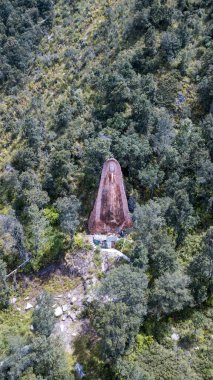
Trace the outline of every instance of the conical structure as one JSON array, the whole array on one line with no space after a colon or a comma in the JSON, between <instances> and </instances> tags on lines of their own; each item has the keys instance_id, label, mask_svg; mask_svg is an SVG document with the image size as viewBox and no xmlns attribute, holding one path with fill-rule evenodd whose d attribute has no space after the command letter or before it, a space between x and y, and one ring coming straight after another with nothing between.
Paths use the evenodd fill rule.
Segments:
<instances>
[{"instance_id":1,"label":"conical structure","mask_svg":"<svg viewBox=\"0 0 213 380\"><path fill-rule=\"evenodd\" d=\"M127 200L125 192L122 173L120 165L114 158L109 158L111 159L106 160L103 166L99 188L96 200L92 211L89 219L88 226L90 233L94 234L95 233L105 234L106 233L118 233L122 230L132 225L132 220L128 208Z\"/></svg>"}]
</instances>

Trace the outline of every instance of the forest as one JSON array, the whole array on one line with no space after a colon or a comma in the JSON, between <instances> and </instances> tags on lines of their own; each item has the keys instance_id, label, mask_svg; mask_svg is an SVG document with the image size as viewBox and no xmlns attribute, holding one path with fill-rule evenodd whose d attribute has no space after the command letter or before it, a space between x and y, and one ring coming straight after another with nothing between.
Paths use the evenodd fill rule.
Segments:
<instances>
[{"instance_id":1,"label":"forest","mask_svg":"<svg viewBox=\"0 0 213 380\"><path fill-rule=\"evenodd\" d=\"M213 374L213 156L213 0L0 0L0 263L0 380L71 380L82 378L74 369L77 361L82 363L84 380L212 380ZM60 338L53 333L56 320L53 312L54 302L51 292L44 290L36 293L36 307L24 314L10 302L12 298L26 296L22 276L34 279L47 268L60 266L67 254L74 257L78 249L87 252L90 248L82 242L88 231L87 223L96 195L104 161L112 157L119 161L123 173L129 209L134 223L124 250L130 261L113 267L105 273L98 273L98 296L85 306L82 318L89 319L90 331L76 341L76 355L66 351ZM15 285L8 275L26 260L26 265L21 269Z\"/></svg>"}]
</instances>

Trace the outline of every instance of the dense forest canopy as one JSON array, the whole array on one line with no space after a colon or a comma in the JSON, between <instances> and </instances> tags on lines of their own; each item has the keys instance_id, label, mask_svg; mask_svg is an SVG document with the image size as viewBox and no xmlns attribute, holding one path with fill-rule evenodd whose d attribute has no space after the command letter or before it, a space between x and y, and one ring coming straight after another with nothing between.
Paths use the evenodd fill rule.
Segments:
<instances>
[{"instance_id":1,"label":"dense forest canopy","mask_svg":"<svg viewBox=\"0 0 213 380\"><path fill-rule=\"evenodd\" d=\"M73 248L73 238L78 231L87 232L87 220L95 198L103 162L110 157L116 158L122 167L130 211L133 217L132 242L127 251L131 262L112 270L103 281L100 291L100 300L109 297L109 302L98 302L89 309L92 325L99 338L99 358L88 364L92 378L115 379L201 379L208 380L212 379L211 350L208 334L197 356L193 353L190 365L181 349L177 361L174 352L164 338L164 331L171 329L172 318L193 320L194 327L199 316L204 326L210 324L210 307L212 303L213 277L213 81L213 4L211 0L101 0L97 1L53 0L1 0L0 9L0 222L0 308L7 308L10 295L10 284L5 277L30 255L31 259L26 268L27 273L34 273L52 263L63 259L64 254ZM20 366L13 374L11 364L4 365L2 379L24 379L28 369L36 379L71 379L65 367L63 355L59 356L50 375L45 370L50 364L51 358L35 360L35 352L40 359L48 346L53 358L57 357L56 344L51 336L51 326L40 326L38 320L45 320L51 304L48 295L44 295L44 316L34 315L37 331L30 342L11 343L1 354L7 362L15 363L18 349L21 353L19 358ZM197 339L194 331L182 348ZM30 348L26 353L26 343Z\"/></svg>"}]
</instances>

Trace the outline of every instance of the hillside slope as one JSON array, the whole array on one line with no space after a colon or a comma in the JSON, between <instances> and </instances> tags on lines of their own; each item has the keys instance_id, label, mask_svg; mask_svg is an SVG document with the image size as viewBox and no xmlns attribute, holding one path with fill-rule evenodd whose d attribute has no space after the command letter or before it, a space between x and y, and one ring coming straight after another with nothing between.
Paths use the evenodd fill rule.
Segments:
<instances>
[{"instance_id":1,"label":"hillside slope","mask_svg":"<svg viewBox=\"0 0 213 380\"><path fill-rule=\"evenodd\" d=\"M213 232L212 226L213 174L213 81L212 0L101 0L97 1L55 0L2 0L0 12L0 134L0 262L2 287L0 304L1 308L7 307L12 285L6 281L6 275L30 255L31 259L25 270L34 275L51 263L62 261L67 252L75 254L76 244L84 247L84 235L87 231L87 221L94 202L103 162L110 157L116 158L122 167L130 211L133 215L134 223L129 242L121 241L120 246L131 259L130 265L121 266L106 277L101 292L108 292L109 304L90 306L88 311L96 337L87 337L82 349L84 355L91 344L91 353L85 356L84 364L91 378L116 379L210 379L212 375L211 362L211 315L213 272L212 268ZM180 336L175 344L171 337L173 330ZM129 294L127 283L130 288L141 294ZM170 365L161 366L166 359Z\"/></svg>"}]
</instances>

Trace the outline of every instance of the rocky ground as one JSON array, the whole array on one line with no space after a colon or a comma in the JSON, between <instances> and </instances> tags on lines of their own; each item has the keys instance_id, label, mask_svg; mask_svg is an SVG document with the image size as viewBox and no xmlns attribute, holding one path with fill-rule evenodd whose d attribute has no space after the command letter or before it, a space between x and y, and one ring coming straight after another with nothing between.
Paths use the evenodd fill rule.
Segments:
<instances>
[{"instance_id":1,"label":"rocky ground","mask_svg":"<svg viewBox=\"0 0 213 380\"><path fill-rule=\"evenodd\" d=\"M55 328L53 334L59 336L64 345L66 351L72 354L74 351L74 343L77 338L89 331L89 320L83 316L86 305L98 296L97 291L104 273L108 271L111 267L116 265L122 260L128 260L120 251L112 249L97 250L94 246L89 251L79 250L67 254L65 258L65 262L58 266L53 266L44 270L36 277L23 277L22 280L25 284L25 291L20 294L17 292L11 299L11 303L15 309L22 315L32 311L36 303L36 298L43 290L47 290L53 295L54 303L53 307L56 318Z\"/></svg>"}]
</instances>

